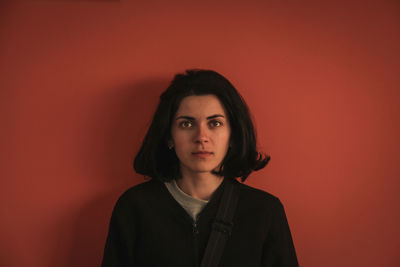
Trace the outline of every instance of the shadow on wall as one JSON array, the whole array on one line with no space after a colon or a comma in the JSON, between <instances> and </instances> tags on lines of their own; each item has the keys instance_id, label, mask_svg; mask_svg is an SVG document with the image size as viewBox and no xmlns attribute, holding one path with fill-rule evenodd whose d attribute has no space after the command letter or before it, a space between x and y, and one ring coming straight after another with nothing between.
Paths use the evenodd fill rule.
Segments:
<instances>
[{"instance_id":1,"label":"shadow on wall","mask_svg":"<svg viewBox=\"0 0 400 267\"><path fill-rule=\"evenodd\" d=\"M144 181L143 177L134 174L132 161L149 126L152 115L158 103L159 95L169 85L169 79L154 78L141 81L132 85L123 86L116 89L107 90L107 95L102 97L102 103L93 111L95 115L94 120L82 134L86 135L86 140L97 139L87 144L82 143L83 161L92 170L87 173L92 177L92 183L104 185L105 191L90 200L63 216L70 218L59 219L55 235L59 237L55 242L52 266L99 266L101 261L109 224L112 209L119 195L133 185ZM101 146L100 153L93 153L94 146Z\"/></svg>"}]
</instances>

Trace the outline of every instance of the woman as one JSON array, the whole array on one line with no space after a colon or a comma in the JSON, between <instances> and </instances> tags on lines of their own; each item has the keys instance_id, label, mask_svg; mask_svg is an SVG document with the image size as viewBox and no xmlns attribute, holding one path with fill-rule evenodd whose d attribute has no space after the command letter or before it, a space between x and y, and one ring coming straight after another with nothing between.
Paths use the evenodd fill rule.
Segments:
<instances>
[{"instance_id":1,"label":"woman","mask_svg":"<svg viewBox=\"0 0 400 267\"><path fill-rule=\"evenodd\" d=\"M118 200L113 212L105 248L102 266L174 266L230 266L250 267L255 266L293 267L298 265L293 243L283 207L279 199L266 192L252 188L237 181L236 178L241 178L242 182L254 171L261 169L268 163L269 158L257 152L254 128L245 102L230 82L220 74L209 70L192 70L177 75L162 96L150 127L134 162L135 171L153 179L133 187L125 192Z\"/></svg>"}]
</instances>

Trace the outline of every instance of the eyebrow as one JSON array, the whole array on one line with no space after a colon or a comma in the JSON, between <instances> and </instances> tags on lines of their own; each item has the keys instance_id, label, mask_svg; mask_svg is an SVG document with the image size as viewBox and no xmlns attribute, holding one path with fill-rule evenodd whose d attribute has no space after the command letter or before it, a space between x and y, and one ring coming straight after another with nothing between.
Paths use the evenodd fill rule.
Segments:
<instances>
[{"instance_id":1,"label":"eyebrow","mask_svg":"<svg viewBox=\"0 0 400 267\"><path fill-rule=\"evenodd\" d=\"M226 117L221 114L216 114L214 115L208 116L206 119L208 120L220 117L223 118L224 118ZM176 118L176 120L180 119L195 120L195 118L194 117L186 116L180 116Z\"/></svg>"}]
</instances>

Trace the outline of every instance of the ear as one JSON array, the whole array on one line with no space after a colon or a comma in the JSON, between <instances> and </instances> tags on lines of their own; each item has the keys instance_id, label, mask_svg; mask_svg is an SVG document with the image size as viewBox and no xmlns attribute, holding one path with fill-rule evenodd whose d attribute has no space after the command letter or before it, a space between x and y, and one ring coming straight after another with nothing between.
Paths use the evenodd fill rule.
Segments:
<instances>
[{"instance_id":1,"label":"ear","mask_svg":"<svg viewBox=\"0 0 400 267\"><path fill-rule=\"evenodd\" d=\"M169 149L172 150L174 146L174 144L172 140L171 139L167 141L169 142L167 144Z\"/></svg>"}]
</instances>

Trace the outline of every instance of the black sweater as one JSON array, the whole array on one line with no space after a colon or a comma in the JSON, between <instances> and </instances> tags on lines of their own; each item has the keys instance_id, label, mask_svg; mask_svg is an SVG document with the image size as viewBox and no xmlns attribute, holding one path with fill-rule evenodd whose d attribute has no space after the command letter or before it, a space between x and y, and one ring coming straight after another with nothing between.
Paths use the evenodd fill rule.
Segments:
<instances>
[{"instance_id":1,"label":"black sweater","mask_svg":"<svg viewBox=\"0 0 400 267\"><path fill-rule=\"evenodd\" d=\"M102 267L118 267L127 266L142 267L146 266L196 267L200 265L211 230L211 223L215 217L224 187L227 182L232 182L240 184L240 196L233 221L234 225L230 236L226 244L219 266L239 267L298 267L297 260L289 228L283 207L279 199L265 192L226 178L213 195L209 202L200 213L196 223L192 219L168 191L163 183L154 179L135 186L126 191L119 199L115 205L111 219L103 258Z\"/></svg>"}]
</instances>

